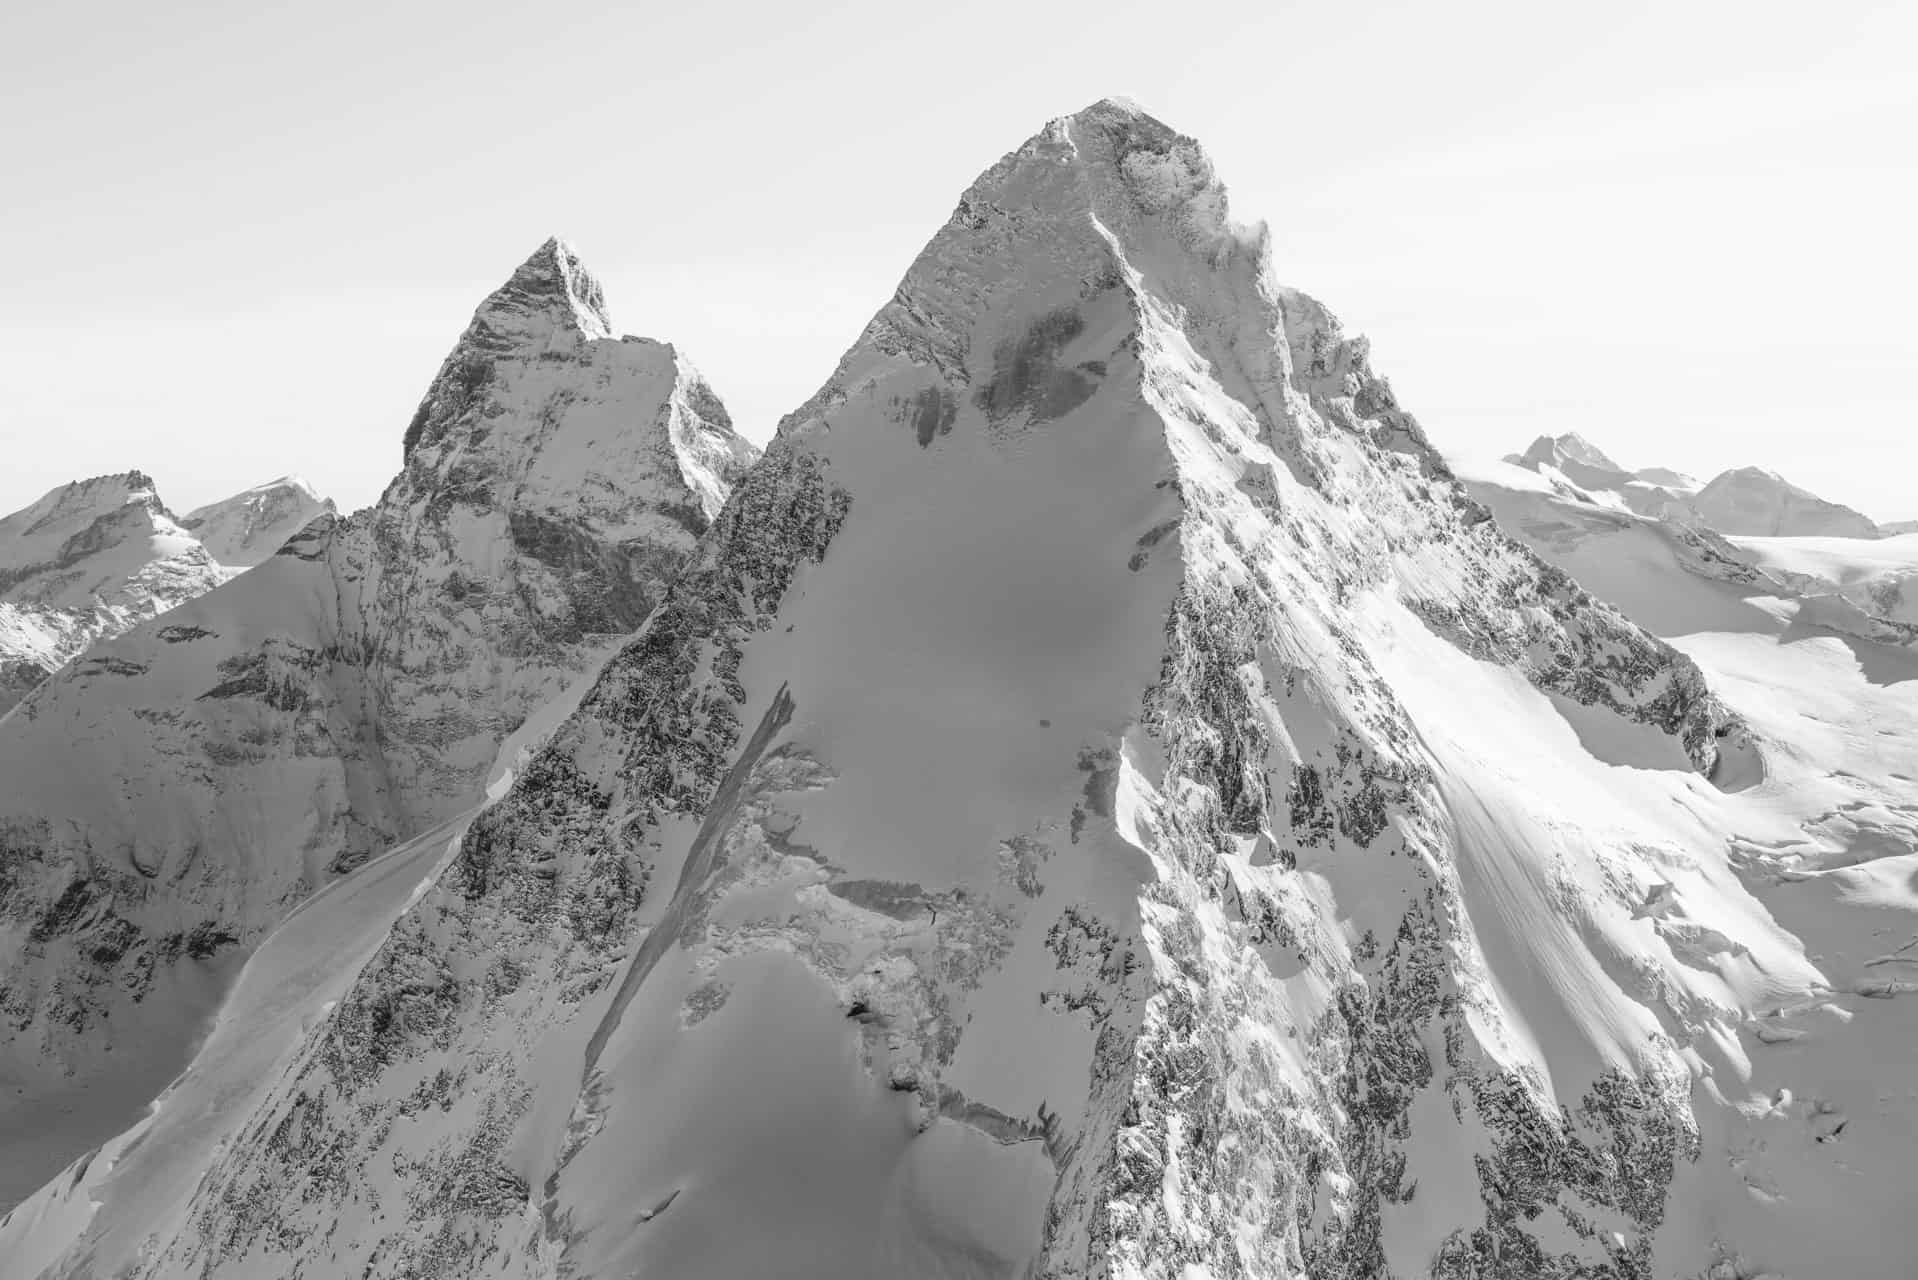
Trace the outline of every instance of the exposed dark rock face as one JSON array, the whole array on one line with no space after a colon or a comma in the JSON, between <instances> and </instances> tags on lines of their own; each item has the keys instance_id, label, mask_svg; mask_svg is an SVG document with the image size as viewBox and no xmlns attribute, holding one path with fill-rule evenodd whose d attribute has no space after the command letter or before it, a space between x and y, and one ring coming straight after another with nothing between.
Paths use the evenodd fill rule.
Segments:
<instances>
[{"instance_id":1,"label":"exposed dark rock face","mask_svg":"<svg viewBox=\"0 0 1918 1280\"><path fill-rule=\"evenodd\" d=\"M99 650L52 682L0 728L0 820L38 835L6 855L8 891L0 920L0 1001L16 1020L7 1063L29 1080L88 1076L115 1012L146 1000L156 965L191 965L260 937L284 912L333 877L477 802L500 740L603 658L643 621L752 457L704 380L666 344L611 338L598 287L567 247L547 243L479 311L429 392L406 443L406 466L375 507L346 519L322 509L248 574ZM280 507L264 492L259 503L203 515L233 537L257 541Z\"/></svg>"},{"instance_id":2,"label":"exposed dark rock face","mask_svg":"<svg viewBox=\"0 0 1918 1280\"><path fill-rule=\"evenodd\" d=\"M1196 142L1111 101L1057 122L982 175L817 396L790 416L641 624L366 964L139 1261L139 1274L215 1277L304 1265L313 1276L758 1274L797 1246L818 1273L1109 1277L1648 1276L1672 1188L1700 1153L1688 1062L1673 1037L1637 1033L1684 1014L1684 966L1650 949L1579 975L1631 1040L1533 1043L1525 1018L1566 1022L1564 990L1526 982L1524 931L1597 929L1577 876L1635 890L1649 855L1610 831L1564 837L1553 861L1499 862L1553 815L1508 784L1448 713L1458 697L1533 713L1563 698L1711 769L1732 722L1690 664L1507 539L1458 486L1352 338L1316 303L1273 284L1267 237L1227 219L1223 190ZM409 445L408 473L452 452L441 424L508 385L491 334L444 372ZM505 525L516 552L564 584L605 574L608 557L545 515ZM468 572L433 575L413 597L473 601L494 589ZM484 510L484 486L462 474L422 508ZM541 277L574 314L597 315L597 301L558 269ZM527 323L529 286L517 285L500 323Z\"/></svg>"}]
</instances>

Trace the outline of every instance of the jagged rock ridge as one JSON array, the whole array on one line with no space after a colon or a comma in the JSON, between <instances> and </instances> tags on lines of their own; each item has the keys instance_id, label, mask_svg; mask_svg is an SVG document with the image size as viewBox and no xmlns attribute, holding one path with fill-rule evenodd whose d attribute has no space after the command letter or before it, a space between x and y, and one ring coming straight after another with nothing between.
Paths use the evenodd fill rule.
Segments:
<instances>
[{"instance_id":1,"label":"jagged rock ridge","mask_svg":"<svg viewBox=\"0 0 1918 1280\"><path fill-rule=\"evenodd\" d=\"M169 1070L162 1047L209 975L315 890L373 855L474 805L500 740L583 675L648 614L754 450L734 433L708 384L669 344L610 336L598 287L567 246L546 243L481 307L430 388L407 438L405 466L375 506L347 519L324 510L250 572L102 646L40 688L0 728L0 1013L8 1022L0 1127L23 1124L52 1097L92 1097L122 1086L127 1071ZM134 1044L150 1047L153 1066L127 1065Z\"/></svg>"},{"instance_id":2,"label":"jagged rock ridge","mask_svg":"<svg viewBox=\"0 0 1918 1280\"><path fill-rule=\"evenodd\" d=\"M1596 778L1581 741L1629 740L1658 755L1662 794L1707 806L1749 747L1690 663L1509 541L1460 489L1353 339L1315 301L1272 284L1267 238L1227 221L1223 190L1196 143L1112 101L1055 123L980 178L817 397L790 417L651 617L300 1048L193 1192L158 1218L139 1273L221 1275L302 1264L309 1275L753 1275L789 1263L815 1274L1139 1275L1636 1274L1648 1267L1672 1181L1698 1154L1687 1051L1659 1028L1668 1004L1698 1022L1723 987L1627 929L1644 856L1613 826L1554 835L1563 877L1595 895L1576 909L1518 857L1566 797L1535 798L1479 769L1479 752L1540 752L1476 730L1538 714L1561 726L1549 749ZM1539 948L1585 932L1631 956L1650 988L1591 958L1542 968ZM1458 689L1498 715L1456 716Z\"/></svg>"},{"instance_id":3,"label":"jagged rock ridge","mask_svg":"<svg viewBox=\"0 0 1918 1280\"><path fill-rule=\"evenodd\" d=\"M1898 978L1823 971L1753 891L1786 862L1773 800L1801 753L1770 715L1760 742L1707 685L1698 666L1499 531L1324 306L1274 283L1267 237L1229 222L1223 189L1198 145L1124 103L1106 102L1053 124L979 178L818 395L787 419L651 615L391 929L235 1102L211 1107L189 1164L137 1131L0 1223L61 1275L564 1276L1569 1277L1754 1276L1775 1256L1842 1256L1849 1275L1898 1275L1907 1252L1841 1248L1899 1200L1895 1178L1843 1179L1827 1162L1898 1145L1906 1129L1860 1136L1794 1066L1882 1027L1834 984L1897 1009ZM164 1116L225 1092L197 1067L161 1105ZM1868 1038L1849 1064L1889 1062L1872 1091L1892 1096L1901 1061Z\"/></svg>"},{"instance_id":4,"label":"jagged rock ridge","mask_svg":"<svg viewBox=\"0 0 1918 1280\"><path fill-rule=\"evenodd\" d=\"M207 591L268 556L315 516L334 512L333 505L295 477L279 479L175 517L159 497L151 477L137 471L79 481L55 490L28 508L0 520L0 715L94 642L110 638Z\"/></svg>"},{"instance_id":5,"label":"jagged rock ridge","mask_svg":"<svg viewBox=\"0 0 1918 1280\"><path fill-rule=\"evenodd\" d=\"M55 489L25 509L0 518L0 716L41 681L97 639L117 633L212 588L229 575L208 551L174 520L146 474L136 471L79 481Z\"/></svg>"}]
</instances>

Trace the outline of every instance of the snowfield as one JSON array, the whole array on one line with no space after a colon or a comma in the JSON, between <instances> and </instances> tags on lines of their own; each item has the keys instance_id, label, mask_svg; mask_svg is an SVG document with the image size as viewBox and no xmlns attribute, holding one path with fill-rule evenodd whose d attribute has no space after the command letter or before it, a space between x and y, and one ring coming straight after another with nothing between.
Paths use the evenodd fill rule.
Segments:
<instances>
[{"instance_id":1,"label":"snowfield","mask_svg":"<svg viewBox=\"0 0 1918 1280\"><path fill-rule=\"evenodd\" d=\"M1911 570L1910 538L1736 538L1703 542L1668 523L1600 514L1518 470L1493 464L1468 468L1475 490L1513 531L1691 656L1761 744L1763 777L1696 814L1726 871L1763 908L1768 930L1799 954L1800 976L1786 982L1773 964L1729 1006L1743 1015L1723 1062L1703 1064L1695 1089L1717 1105L1700 1109L1705 1157L1676 1182L1666 1249L1718 1252L1723 1276L1903 1276L1917 1251L1906 1172L1918 1126L1918 1096L1907 1083L1918 1058L1913 949L1918 936L1918 651L1822 625L1816 608L1835 591L1883 601L1868 587ZM1647 919L1668 920L1687 900L1680 887L1651 904ZM1751 933L1720 928L1723 939L1751 947Z\"/></svg>"},{"instance_id":2,"label":"snowfield","mask_svg":"<svg viewBox=\"0 0 1918 1280\"><path fill-rule=\"evenodd\" d=\"M1918 651L1855 594L1898 556L1725 537L1648 494L1699 491L1675 472L1626 473L1585 441L1543 439L1527 462L1450 467L1325 306L1277 283L1264 227L1236 224L1205 152L1131 104L1109 99L1048 126L979 177L832 374L751 468L703 488L731 447L709 432L681 474L718 512L622 644L571 654L437 824L273 918L191 1063L133 1126L81 1155L0 1221L0 1273L25 1277L931 1277L1137 1280L1908 1277L1918 1238L1910 1171L1918 1120ZM562 255L543 276L560 325L607 342L596 288ZM590 430L540 474L585 490L600 450ZM464 396L470 342L448 360L428 407ZM407 443L455 453L428 412ZM508 646L473 645L465 661L508 663Z\"/></svg>"}]
</instances>

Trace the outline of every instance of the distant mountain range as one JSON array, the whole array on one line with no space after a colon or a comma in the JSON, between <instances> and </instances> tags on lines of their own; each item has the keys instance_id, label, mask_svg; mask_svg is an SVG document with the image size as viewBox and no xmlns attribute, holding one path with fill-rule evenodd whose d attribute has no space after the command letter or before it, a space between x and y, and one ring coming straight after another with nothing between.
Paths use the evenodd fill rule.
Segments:
<instances>
[{"instance_id":1,"label":"distant mountain range","mask_svg":"<svg viewBox=\"0 0 1918 1280\"><path fill-rule=\"evenodd\" d=\"M1882 527L1854 509L1825 500L1789 482L1775 472L1750 466L1726 470L1705 484L1676 471L1656 467L1633 471L1622 467L1581 436L1575 433L1540 437L1522 454L1507 455L1506 462L1542 473L1552 473L1589 492L1611 496L1636 513L1702 524L1726 535L1874 538L1918 530L1918 521Z\"/></svg>"},{"instance_id":2,"label":"distant mountain range","mask_svg":"<svg viewBox=\"0 0 1918 1280\"><path fill-rule=\"evenodd\" d=\"M106 639L199 595L268 556L311 519L334 508L297 478L286 477L175 518L145 473L133 471L75 482L56 489L25 509L0 518L0 715L44 679L98 640Z\"/></svg>"}]
</instances>

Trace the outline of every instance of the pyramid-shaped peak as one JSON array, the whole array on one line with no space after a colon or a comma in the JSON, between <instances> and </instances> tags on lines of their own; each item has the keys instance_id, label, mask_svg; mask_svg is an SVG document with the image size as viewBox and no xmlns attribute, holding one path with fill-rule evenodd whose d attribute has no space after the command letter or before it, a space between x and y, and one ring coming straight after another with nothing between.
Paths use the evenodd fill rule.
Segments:
<instances>
[{"instance_id":1,"label":"pyramid-shaped peak","mask_svg":"<svg viewBox=\"0 0 1918 1280\"><path fill-rule=\"evenodd\" d=\"M1191 140L1156 117L1132 99L1120 96L1109 96L1095 102L1066 118L1074 125L1097 126L1119 134L1157 135L1167 139Z\"/></svg>"},{"instance_id":2,"label":"pyramid-shaped peak","mask_svg":"<svg viewBox=\"0 0 1918 1280\"><path fill-rule=\"evenodd\" d=\"M524 329L527 321L535 318L575 331L588 338L613 337L613 327L606 308L603 288L570 244L555 235L544 242L481 307L476 318L496 329Z\"/></svg>"},{"instance_id":3,"label":"pyramid-shaped peak","mask_svg":"<svg viewBox=\"0 0 1918 1280\"><path fill-rule=\"evenodd\" d=\"M1568 461L1599 470L1626 474L1625 469L1583 436L1573 432L1556 436L1542 435L1536 438L1524 456L1527 461L1536 464L1559 466Z\"/></svg>"}]
</instances>

